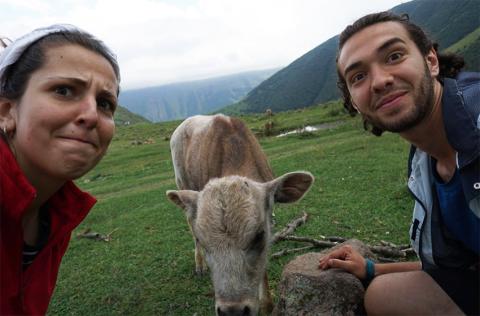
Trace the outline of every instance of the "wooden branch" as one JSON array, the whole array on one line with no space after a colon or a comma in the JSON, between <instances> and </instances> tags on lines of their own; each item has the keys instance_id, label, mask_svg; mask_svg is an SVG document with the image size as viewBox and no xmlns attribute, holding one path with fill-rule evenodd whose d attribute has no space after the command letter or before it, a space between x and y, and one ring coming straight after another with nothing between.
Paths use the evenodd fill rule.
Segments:
<instances>
[{"instance_id":1,"label":"wooden branch","mask_svg":"<svg viewBox=\"0 0 480 316\"><path fill-rule=\"evenodd\" d=\"M395 260L385 258L385 257L405 259L406 257L414 252L412 248L402 248L405 246L397 246L393 243L381 242L382 246L378 246L366 245L372 252L376 254L381 256L380 260L384 262L395 262ZM313 245L305 249L305 247L292 249L292 252L296 252L311 248L330 248L346 240L345 238L333 236L333 237L321 237L328 240L320 240L312 238L289 235L284 235L280 234L277 237L277 241L282 240L294 241L299 242L307 242ZM273 254L277 257L282 256L280 255L291 253L285 250ZM384 246L387 244L391 245L393 246Z\"/></svg>"},{"instance_id":2,"label":"wooden branch","mask_svg":"<svg viewBox=\"0 0 480 316\"><path fill-rule=\"evenodd\" d=\"M392 263L397 262L399 261L389 258L381 257L377 257L378 262L381 263Z\"/></svg>"},{"instance_id":3,"label":"wooden branch","mask_svg":"<svg viewBox=\"0 0 480 316\"><path fill-rule=\"evenodd\" d=\"M347 239L343 237L335 236L328 236L330 237L325 237L321 239L325 239L332 242L345 242Z\"/></svg>"},{"instance_id":4,"label":"wooden branch","mask_svg":"<svg viewBox=\"0 0 480 316\"><path fill-rule=\"evenodd\" d=\"M399 257L403 258L406 257L406 253L398 249L392 247L382 246L375 246L367 245L373 253L380 254L380 255L388 257Z\"/></svg>"},{"instance_id":5,"label":"wooden branch","mask_svg":"<svg viewBox=\"0 0 480 316\"><path fill-rule=\"evenodd\" d=\"M275 253L271 255L271 257L272 259L280 257L291 253L298 252L314 248L316 247L312 245L313 246L306 246L297 248L289 249L285 249L281 251Z\"/></svg>"},{"instance_id":6,"label":"wooden branch","mask_svg":"<svg viewBox=\"0 0 480 316\"><path fill-rule=\"evenodd\" d=\"M109 233L105 235L100 233L94 232L92 232L90 228L87 228L87 229L80 233L76 236L78 239L83 238L91 239L99 241L103 241L107 242L111 241L111 236L118 228L115 229Z\"/></svg>"},{"instance_id":7,"label":"wooden branch","mask_svg":"<svg viewBox=\"0 0 480 316\"><path fill-rule=\"evenodd\" d=\"M402 249L403 252L405 252L406 256L412 255L416 255L416 253L413 248L409 247L410 248Z\"/></svg>"},{"instance_id":8,"label":"wooden branch","mask_svg":"<svg viewBox=\"0 0 480 316\"><path fill-rule=\"evenodd\" d=\"M272 258L276 258L288 254L314 248L330 248L337 245L342 242L344 242L348 239L338 236L332 236L326 237L320 234L318 239L290 235L295 231L295 229L307 222L308 214L304 211L302 216L287 224L285 228L274 234L270 242L274 244L282 240L286 240L300 242L307 242L312 245L293 249L285 249L271 255ZM403 261L407 256L415 253L409 245L397 245L387 241L381 240L379 246L366 245L371 251L379 256L379 261L386 262L395 262L395 260L389 258L399 258Z\"/></svg>"},{"instance_id":9,"label":"wooden branch","mask_svg":"<svg viewBox=\"0 0 480 316\"><path fill-rule=\"evenodd\" d=\"M282 240L296 241L299 242L308 242L312 244L313 246L323 248L332 247L338 244L338 242L334 242L328 241L319 240L307 237L301 237L290 235L282 238Z\"/></svg>"},{"instance_id":10,"label":"wooden branch","mask_svg":"<svg viewBox=\"0 0 480 316\"><path fill-rule=\"evenodd\" d=\"M288 224L287 225L284 229L278 232L272 237L271 242L273 244L281 240L286 236L292 234L295 229L300 226L306 222L308 218L308 214L304 211L302 217L296 219Z\"/></svg>"}]
</instances>

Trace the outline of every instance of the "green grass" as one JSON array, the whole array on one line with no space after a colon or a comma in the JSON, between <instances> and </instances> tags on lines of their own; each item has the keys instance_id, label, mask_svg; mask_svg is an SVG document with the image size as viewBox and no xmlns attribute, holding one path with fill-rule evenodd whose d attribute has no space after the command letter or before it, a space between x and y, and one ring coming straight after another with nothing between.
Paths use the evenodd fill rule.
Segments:
<instances>
[{"instance_id":1,"label":"green grass","mask_svg":"<svg viewBox=\"0 0 480 316\"><path fill-rule=\"evenodd\" d=\"M213 288L209 277L194 277L193 242L182 211L169 202L164 195L166 190L175 188L173 167L171 163L168 138L179 122L158 123L119 127L107 155L95 169L76 182L97 197L99 201L87 218L74 232L70 246L63 260L56 289L48 314L54 315L213 315ZM300 215L303 209L310 214L309 221L295 232L300 236L334 235L360 239L373 244L383 240L399 243L408 243L408 229L413 203L406 189L406 162L409 145L396 135L388 134L378 138L362 130L360 119L351 119L340 110L340 104L333 103L325 107L315 107L287 113L277 113L270 119L261 114L242 117L258 134L268 119L276 120L276 132L305 125L341 120L345 123L334 128L307 134L282 137L261 137L260 142L277 176L295 170L309 170L316 178L315 184L305 198L296 204L278 205L275 210L278 229ZM296 255L291 255L270 261L268 269L272 288L275 294L283 266ZM75 238L76 234L86 229L106 234L113 231L111 242L102 242ZM296 245L285 241L273 246L272 252ZM149 144L133 145L132 140L149 140Z\"/></svg>"}]
</instances>

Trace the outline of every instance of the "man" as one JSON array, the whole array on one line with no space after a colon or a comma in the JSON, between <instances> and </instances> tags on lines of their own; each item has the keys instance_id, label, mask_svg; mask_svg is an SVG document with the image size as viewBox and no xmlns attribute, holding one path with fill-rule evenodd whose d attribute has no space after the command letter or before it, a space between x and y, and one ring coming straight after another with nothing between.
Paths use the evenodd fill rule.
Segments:
<instances>
[{"instance_id":1,"label":"man","mask_svg":"<svg viewBox=\"0 0 480 316\"><path fill-rule=\"evenodd\" d=\"M372 126L371 132L378 136L384 131L395 132L412 144L409 166L409 189L416 200L410 233L411 243L422 261L384 264L374 264L348 246L332 252L320 260L319 268L341 268L366 281L373 279L366 291L364 304L368 314L393 315L433 314L438 315L479 314L480 184L480 73L458 73L463 64L462 59L456 56L437 56L437 46L430 41L419 27L409 21L407 16L396 16L388 11L365 16L346 28L340 36L337 69L339 77L339 86L344 94L345 106L360 113L364 120L364 127Z\"/></svg>"}]
</instances>

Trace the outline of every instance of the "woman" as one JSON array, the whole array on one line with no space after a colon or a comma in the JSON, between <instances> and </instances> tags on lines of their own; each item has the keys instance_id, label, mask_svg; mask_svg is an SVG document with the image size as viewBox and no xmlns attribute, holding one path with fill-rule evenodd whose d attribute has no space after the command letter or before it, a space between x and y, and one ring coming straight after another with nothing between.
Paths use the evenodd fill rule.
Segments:
<instances>
[{"instance_id":1,"label":"woman","mask_svg":"<svg viewBox=\"0 0 480 316\"><path fill-rule=\"evenodd\" d=\"M54 288L61 260L67 248L72 230L83 220L96 201L92 196L79 190L72 181L82 176L94 167L104 155L111 140L115 129L113 115L116 107L120 81L119 70L115 57L104 44L87 33L71 25L54 25L50 27L35 30L9 45L0 55L0 226L0 267L1 271L0 314L45 314Z\"/></svg>"}]
</instances>

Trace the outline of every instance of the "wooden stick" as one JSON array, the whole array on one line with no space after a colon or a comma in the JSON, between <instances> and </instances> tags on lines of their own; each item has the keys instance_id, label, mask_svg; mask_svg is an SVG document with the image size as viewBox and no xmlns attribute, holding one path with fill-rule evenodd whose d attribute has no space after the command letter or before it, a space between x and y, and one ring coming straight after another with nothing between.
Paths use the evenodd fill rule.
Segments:
<instances>
[{"instance_id":1,"label":"wooden stick","mask_svg":"<svg viewBox=\"0 0 480 316\"><path fill-rule=\"evenodd\" d=\"M300 226L306 222L308 218L308 214L304 211L303 212L303 216L294 220L288 224L287 225L283 230L278 232L272 237L271 242L273 244L284 238L286 236L292 234L295 229Z\"/></svg>"},{"instance_id":2,"label":"wooden stick","mask_svg":"<svg viewBox=\"0 0 480 316\"><path fill-rule=\"evenodd\" d=\"M78 239L83 238L91 239L99 241L103 241L107 242L111 241L111 235L119 228L116 228L112 231L106 235L100 233L94 232L92 232L90 228L87 228L87 229L80 233L76 236Z\"/></svg>"},{"instance_id":3,"label":"wooden stick","mask_svg":"<svg viewBox=\"0 0 480 316\"><path fill-rule=\"evenodd\" d=\"M324 241L311 238L307 237L302 237L290 235L283 237L282 240L296 241L299 242L308 242L312 244L317 247L322 247L324 248L328 247L332 247L338 244L338 242Z\"/></svg>"},{"instance_id":4,"label":"wooden stick","mask_svg":"<svg viewBox=\"0 0 480 316\"><path fill-rule=\"evenodd\" d=\"M315 248L330 248L342 242L347 239L341 237L330 237L334 241L324 240L320 240L308 237L304 237L289 235L278 234L276 241L284 240L300 242L307 242L311 244ZM383 257L394 257L403 259L408 255L414 253L412 248L403 249L398 246L394 247L384 246L378 246L366 245L371 251ZM298 251L303 250L303 248L295 248L294 252ZM276 256L280 256L280 253L284 253L284 251L275 254ZM385 258L381 258L385 261L389 261ZM384 241L382 244L386 244ZM324 238L327 239L327 237Z\"/></svg>"},{"instance_id":5,"label":"wooden stick","mask_svg":"<svg viewBox=\"0 0 480 316\"><path fill-rule=\"evenodd\" d=\"M403 258L407 256L406 255L405 252L395 248L384 246L372 246L368 245L368 246L372 252L388 257L399 257Z\"/></svg>"},{"instance_id":6,"label":"wooden stick","mask_svg":"<svg viewBox=\"0 0 480 316\"><path fill-rule=\"evenodd\" d=\"M306 246L297 248L289 249L285 249L281 251L275 253L271 255L271 257L272 259L280 257L291 253L298 252L314 248L316 247L312 245L313 246Z\"/></svg>"}]
</instances>

